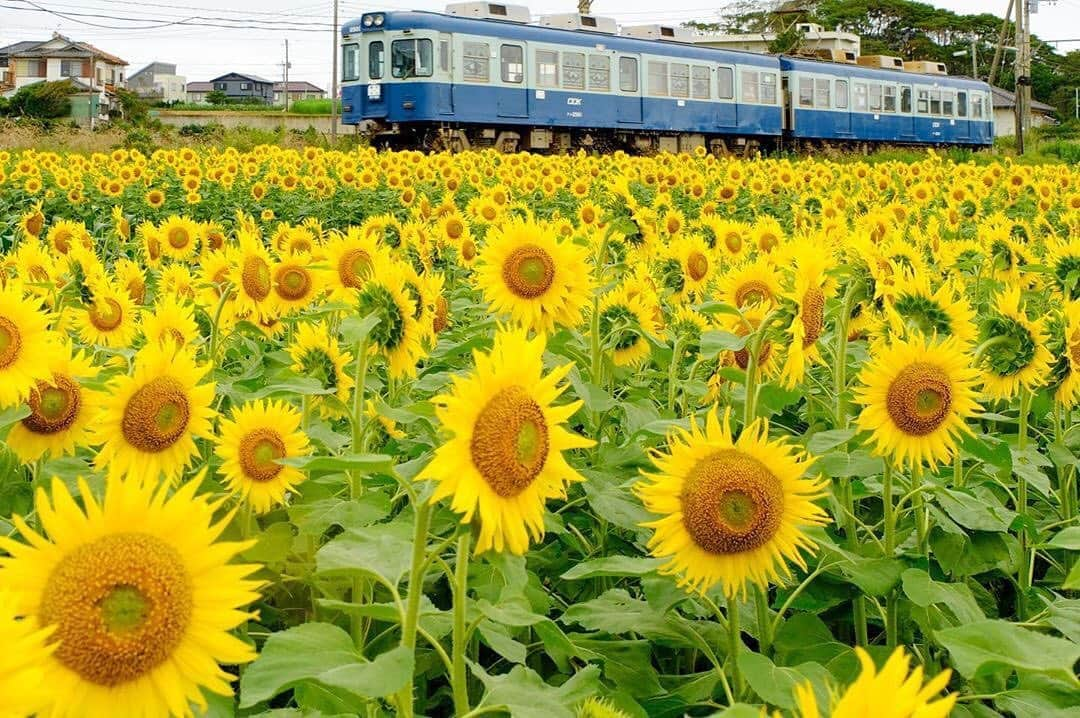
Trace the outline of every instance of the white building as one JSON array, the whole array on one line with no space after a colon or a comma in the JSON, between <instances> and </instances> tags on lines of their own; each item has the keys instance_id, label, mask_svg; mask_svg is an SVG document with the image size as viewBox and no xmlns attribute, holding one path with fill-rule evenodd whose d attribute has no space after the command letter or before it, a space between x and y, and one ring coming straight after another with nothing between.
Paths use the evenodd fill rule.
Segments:
<instances>
[{"instance_id":1,"label":"white building","mask_svg":"<svg viewBox=\"0 0 1080 718\"><path fill-rule=\"evenodd\" d=\"M153 62L145 67L130 75L127 80L128 87L142 98L151 101L174 102L182 102L187 99L186 88L186 77L177 75L175 64L159 62Z\"/></svg>"},{"instance_id":2,"label":"white building","mask_svg":"<svg viewBox=\"0 0 1080 718\"><path fill-rule=\"evenodd\" d=\"M830 51L850 52L857 56L861 54L861 39L859 35L838 30L830 31L815 23L797 23L796 28L801 34L800 51L812 54L819 50ZM705 46L758 53L767 53L771 44L777 39L776 32L733 34L694 31L687 41Z\"/></svg>"}]
</instances>

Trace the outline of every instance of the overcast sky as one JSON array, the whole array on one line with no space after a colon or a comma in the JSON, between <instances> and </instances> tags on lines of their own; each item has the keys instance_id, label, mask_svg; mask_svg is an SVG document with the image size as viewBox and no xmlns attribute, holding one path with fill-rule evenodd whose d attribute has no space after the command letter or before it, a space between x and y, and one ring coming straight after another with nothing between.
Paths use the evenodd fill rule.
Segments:
<instances>
[{"instance_id":1,"label":"overcast sky","mask_svg":"<svg viewBox=\"0 0 1080 718\"><path fill-rule=\"evenodd\" d=\"M20 40L45 39L55 30L75 39L87 41L128 61L130 73L154 60L178 64L178 72L190 80L207 80L229 71L248 72L274 80L281 79L285 38L289 40L291 79L306 80L326 89L330 82L332 0L235 0L215 7L211 0L0 0L0 47ZM725 0L706 8L702 0L666 0L667 10L657 10L656 0L594 0L593 14L612 17L624 25L713 19ZM1073 40L1057 46L1063 50L1080 48L1080 0L1058 0L1054 3L1042 2L1032 21L1033 32L1045 40ZM444 0L398 0L370 6L358 0L340 0L340 23L360 16L361 12L378 9L443 10ZM964 13L988 11L1003 14L1007 0L930 0L933 5ZM534 15L574 11L577 0L538 0L529 8ZM233 26L247 24L247 28L234 30Z\"/></svg>"}]
</instances>

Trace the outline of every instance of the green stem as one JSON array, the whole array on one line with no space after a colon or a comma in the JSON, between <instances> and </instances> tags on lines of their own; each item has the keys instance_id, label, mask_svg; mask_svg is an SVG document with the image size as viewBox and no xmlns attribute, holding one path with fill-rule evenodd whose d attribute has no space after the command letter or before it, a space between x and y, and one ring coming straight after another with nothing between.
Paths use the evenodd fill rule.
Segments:
<instances>
[{"instance_id":1,"label":"green stem","mask_svg":"<svg viewBox=\"0 0 1080 718\"><path fill-rule=\"evenodd\" d=\"M885 558L890 559L894 558L896 546L896 526L895 513L893 501L893 471L891 465L886 461L884 467L882 483ZM886 638L887 646L891 649L897 645L898 614L898 593L894 588L888 595L886 601Z\"/></svg>"},{"instance_id":2,"label":"green stem","mask_svg":"<svg viewBox=\"0 0 1080 718\"><path fill-rule=\"evenodd\" d=\"M756 336L752 336L747 343L747 365L745 373L745 394L743 425L744 431L754 419L756 411L757 378L759 343Z\"/></svg>"},{"instance_id":3,"label":"green stem","mask_svg":"<svg viewBox=\"0 0 1080 718\"><path fill-rule=\"evenodd\" d=\"M859 547L855 512L854 489L850 478L843 478L841 482L841 493L844 506L844 513L843 520L846 544L850 551L857 552ZM866 608L863 596L858 593L853 600L852 609L857 645L864 647L868 645L868 633Z\"/></svg>"},{"instance_id":4,"label":"green stem","mask_svg":"<svg viewBox=\"0 0 1080 718\"><path fill-rule=\"evenodd\" d=\"M368 358L368 343L366 338L358 342L356 349L357 354L354 381L355 381L351 422L352 434L351 450L355 454L363 453L362 441L364 426L364 400ZM362 472L357 469L350 472L350 498L355 499L361 495L363 490L362 481Z\"/></svg>"},{"instance_id":5,"label":"green stem","mask_svg":"<svg viewBox=\"0 0 1080 718\"><path fill-rule=\"evenodd\" d=\"M1030 552L1026 523L1028 508L1028 483L1023 473L1017 473L1017 483L1016 509L1022 520L1019 537L1021 550L1020 568L1018 578L1020 594L1017 606L1018 616L1022 621L1026 616L1026 604L1028 592L1031 587L1031 580L1029 550ZM1022 388L1020 396L1020 401L1017 443L1018 450L1023 451L1027 444L1028 425L1032 395L1030 391Z\"/></svg>"},{"instance_id":6,"label":"green stem","mask_svg":"<svg viewBox=\"0 0 1080 718\"><path fill-rule=\"evenodd\" d=\"M221 288L221 296L216 308L212 323L209 350L209 358L212 366L216 366L217 360L217 350L220 333L220 320L223 309L226 302L230 296L231 289L227 284L225 288Z\"/></svg>"},{"instance_id":7,"label":"green stem","mask_svg":"<svg viewBox=\"0 0 1080 718\"><path fill-rule=\"evenodd\" d=\"M917 466L912 469L911 478L911 498L916 530L917 546L918 552L924 555L928 554L928 516L923 493L921 489L922 485L921 467Z\"/></svg>"},{"instance_id":8,"label":"green stem","mask_svg":"<svg viewBox=\"0 0 1080 718\"><path fill-rule=\"evenodd\" d=\"M730 595L727 599L728 650L734 695L737 699L743 692L743 686L741 674L738 664L738 659L742 648L742 644L738 608L738 599Z\"/></svg>"},{"instance_id":9,"label":"green stem","mask_svg":"<svg viewBox=\"0 0 1080 718\"><path fill-rule=\"evenodd\" d=\"M772 635L771 630L772 622L769 613L770 609L769 604L768 589L755 585L755 601L756 605L759 634L759 651L762 655L771 656Z\"/></svg>"},{"instance_id":10,"label":"green stem","mask_svg":"<svg viewBox=\"0 0 1080 718\"><path fill-rule=\"evenodd\" d=\"M466 633L466 616L469 555L471 539L471 532L467 530L458 539L454 579L453 606L452 685L455 714L461 716L470 712L465 656L468 640Z\"/></svg>"},{"instance_id":11,"label":"green stem","mask_svg":"<svg viewBox=\"0 0 1080 718\"><path fill-rule=\"evenodd\" d=\"M854 301L857 285L853 283L846 290L840 310L840 314L835 326L836 342L834 369L834 386L836 405L837 429L847 428L846 405L844 399L844 393L846 389L846 382L848 338L848 329L852 305Z\"/></svg>"},{"instance_id":12,"label":"green stem","mask_svg":"<svg viewBox=\"0 0 1080 718\"><path fill-rule=\"evenodd\" d=\"M415 651L420 602L423 592L423 574L426 561L427 535L432 507L427 501L418 498L418 503L414 504L415 518L412 553L405 613L402 623L402 632L401 645L411 652ZM414 714L412 681L399 693L397 704L400 714L405 718L412 718Z\"/></svg>"},{"instance_id":13,"label":"green stem","mask_svg":"<svg viewBox=\"0 0 1080 718\"><path fill-rule=\"evenodd\" d=\"M680 339L676 338L673 344L673 348L671 360L669 367L668 406L668 411L674 413L675 407L676 388L678 377L678 367L682 348Z\"/></svg>"}]
</instances>

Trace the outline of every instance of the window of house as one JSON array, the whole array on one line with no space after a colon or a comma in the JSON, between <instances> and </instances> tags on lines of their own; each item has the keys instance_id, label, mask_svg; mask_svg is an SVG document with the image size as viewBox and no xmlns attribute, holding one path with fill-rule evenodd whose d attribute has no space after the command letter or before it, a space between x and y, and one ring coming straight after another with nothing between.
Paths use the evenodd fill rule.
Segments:
<instances>
[{"instance_id":1,"label":"window of house","mask_svg":"<svg viewBox=\"0 0 1080 718\"><path fill-rule=\"evenodd\" d=\"M554 51L536 50L536 71L537 85L541 87L558 87L558 53Z\"/></svg>"},{"instance_id":2,"label":"window of house","mask_svg":"<svg viewBox=\"0 0 1080 718\"><path fill-rule=\"evenodd\" d=\"M853 110L860 112L866 112L868 107L868 87L866 83L854 83L854 91Z\"/></svg>"},{"instance_id":3,"label":"window of house","mask_svg":"<svg viewBox=\"0 0 1080 718\"><path fill-rule=\"evenodd\" d=\"M880 84L874 83L869 86L869 110L872 112L880 112L882 108L882 88Z\"/></svg>"},{"instance_id":4,"label":"window of house","mask_svg":"<svg viewBox=\"0 0 1080 718\"><path fill-rule=\"evenodd\" d=\"M846 109L848 106L848 82L845 80L836 80L835 84L836 108Z\"/></svg>"},{"instance_id":5,"label":"window of house","mask_svg":"<svg viewBox=\"0 0 1080 718\"><path fill-rule=\"evenodd\" d=\"M241 83L239 88L243 91L246 91L251 89L251 84L249 83Z\"/></svg>"},{"instance_id":6,"label":"window of house","mask_svg":"<svg viewBox=\"0 0 1080 718\"><path fill-rule=\"evenodd\" d=\"M917 92L917 98L916 107L919 114L929 114L929 90L919 89Z\"/></svg>"},{"instance_id":7,"label":"window of house","mask_svg":"<svg viewBox=\"0 0 1080 718\"><path fill-rule=\"evenodd\" d=\"M490 51L488 43L476 42L463 42L463 80L474 82L488 82L490 78L490 69L489 65Z\"/></svg>"},{"instance_id":8,"label":"window of house","mask_svg":"<svg viewBox=\"0 0 1080 718\"><path fill-rule=\"evenodd\" d=\"M610 58L602 55L590 55L588 59L588 86L590 90L597 91L608 92L611 86L610 79Z\"/></svg>"},{"instance_id":9,"label":"window of house","mask_svg":"<svg viewBox=\"0 0 1080 718\"><path fill-rule=\"evenodd\" d=\"M381 41L374 41L369 45L368 52L368 71L369 79L373 79L378 80L384 77L385 57L384 43Z\"/></svg>"},{"instance_id":10,"label":"window of house","mask_svg":"<svg viewBox=\"0 0 1080 718\"><path fill-rule=\"evenodd\" d=\"M503 44L500 49L500 57L501 77L503 82L519 84L524 80L524 52L522 46Z\"/></svg>"},{"instance_id":11,"label":"window of house","mask_svg":"<svg viewBox=\"0 0 1080 718\"><path fill-rule=\"evenodd\" d=\"M429 39L394 40L391 45L391 71L393 77L402 79L431 76L433 72L433 42Z\"/></svg>"},{"instance_id":12,"label":"window of house","mask_svg":"<svg viewBox=\"0 0 1080 718\"><path fill-rule=\"evenodd\" d=\"M562 83L564 88L581 90L585 88L585 55L582 53L576 53L564 52L561 57L563 66L562 71Z\"/></svg>"},{"instance_id":13,"label":"window of house","mask_svg":"<svg viewBox=\"0 0 1080 718\"><path fill-rule=\"evenodd\" d=\"M759 81L760 83L759 73L755 71L743 70L740 77L742 86L741 98L743 102L756 103L759 101Z\"/></svg>"},{"instance_id":14,"label":"window of house","mask_svg":"<svg viewBox=\"0 0 1080 718\"><path fill-rule=\"evenodd\" d=\"M947 91L942 93L942 114L948 117L952 117L954 113L955 97L954 93L951 91Z\"/></svg>"},{"instance_id":15,"label":"window of house","mask_svg":"<svg viewBox=\"0 0 1080 718\"><path fill-rule=\"evenodd\" d=\"M967 93L963 91L957 92L957 116L963 118L967 118L968 112Z\"/></svg>"},{"instance_id":16,"label":"window of house","mask_svg":"<svg viewBox=\"0 0 1080 718\"><path fill-rule=\"evenodd\" d=\"M224 82L216 82L212 84L215 91L225 91L227 88L227 84Z\"/></svg>"},{"instance_id":17,"label":"window of house","mask_svg":"<svg viewBox=\"0 0 1080 718\"><path fill-rule=\"evenodd\" d=\"M935 115L941 115L941 90L931 90L929 94L930 102L930 114Z\"/></svg>"},{"instance_id":18,"label":"window of house","mask_svg":"<svg viewBox=\"0 0 1080 718\"><path fill-rule=\"evenodd\" d=\"M689 97L689 65L681 63L670 63L670 93L672 97L683 98Z\"/></svg>"},{"instance_id":19,"label":"window of house","mask_svg":"<svg viewBox=\"0 0 1080 718\"><path fill-rule=\"evenodd\" d=\"M912 88L909 86L905 86L901 88L901 99L900 106L901 112L908 113L912 113Z\"/></svg>"},{"instance_id":20,"label":"window of house","mask_svg":"<svg viewBox=\"0 0 1080 718\"><path fill-rule=\"evenodd\" d=\"M648 61L648 93L652 95L668 96L668 62Z\"/></svg>"},{"instance_id":21,"label":"window of house","mask_svg":"<svg viewBox=\"0 0 1080 718\"><path fill-rule=\"evenodd\" d=\"M734 72L733 68L727 67L719 67L717 72L718 78L718 97L721 99L734 99Z\"/></svg>"},{"instance_id":22,"label":"window of house","mask_svg":"<svg viewBox=\"0 0 1080 718\"><path fill-rule=\"evenodd\" d=\"M815 79L815 106L824 109L831 109L830 84L829 79Z\"/></svg>"},{"instance_id":23,"label":"window of house","mask_svg":"<svg viewBox=\"0 0 1080 718\"><path fill-rule=\"evenodd\" d=\"M691 94L694 99L709 99L711 95L710 70L708 67L695 65L691 69Z\"/></svg>"},{"instance_id":24,"label":"window of house","mask_svg":"<svg viewBox=\"0 0 1080 718\"><path fill-rule=\"evenodd\" d=\"M814 105L814 78L802 77L799 79L798 94L798 98L799 106L812 108Z\"/></svg>"},{"instance_id":25,"label":"window of house","mask_svg":"<svg viewBox=\"0 0 1080 718\"><path fill-rule=\"evenodd\" d=\"M342 44L342 81L347 82L359 80L359 45L355 43Z\"/></svg>"},{"instance_id":26,"label":"window of house","mask_svg":"<svg viewBox=\"0 0 1080 718\"><path fill-rule=\"evenodd\" d=\"M883 111L891 113L896 112L897 107L896 86L892 85L885 85L883 89Z\"/></svg>"},{"instance_id":27,"label":"window of house","mask_svg":"<svg viewBox=\"0 0 1080 718\"><path fill-rule=\"evenodd\" d=\"M60 69L60 75L63 77L79 77L82 73L82 60L61 60Z\"/></svg>"},{"instance_id":28,"label":"window of house","mask_svg":"<svg viewBox=\"0 0 1080 718\"><path fill-rule=\"evenodd\" d=\"M619 61L619 83L620 91L637 93L638 89L638 59L629 57L621 57Z\"/></svg>"},{"instance_id":29,"label":"window of house","mask_svg":"<svg viewBox=\"0 0 1080 718\"><path fill-rule=\"evenodd\" d=\"M773 105L777 104L777 77L776 73L764 72L760 74L760 103L767 105Z\"/></svg>"}]
</instances>

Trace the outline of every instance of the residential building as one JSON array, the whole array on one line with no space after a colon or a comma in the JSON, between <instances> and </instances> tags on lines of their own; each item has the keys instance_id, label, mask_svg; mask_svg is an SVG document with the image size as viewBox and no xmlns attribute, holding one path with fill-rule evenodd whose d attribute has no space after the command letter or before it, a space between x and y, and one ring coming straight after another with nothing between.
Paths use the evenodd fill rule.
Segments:
<instances>
[{"instance_id":1,"label":"residential building","mask_svg":"<svg viewBox=\"0 0 1080 718\"><path fill-rule=\"evenodd\" d=\"M1015 114L1016 110L1016 100L1015 93L995 86L992 90L992 99L994 122L994 133L996 137L1007 136L1014 136L1016 132ZM1055 107L1032 99L1031 108L1031 126L1039 127L1057 123L1053 116Z\"/></svg>"},{"instance_id":2,"label":"residential building","mask_svg":"<svg viewBox=\"0 0 1080 718\"><path fill-rule=\"evenodd\" d=\"M817 54L821 52L838 53L854 53L855 58L861 54L861 39L859 35L838 30L827 30L815 23L801 22L795 25L800 34L799 50L801 54ZM695 31L686 40L704 46L760 53L767 53L771 44L777 39L777 32L734 34Z\"/></svg>"},{"instance_id":3,"label":"residential building","mask_svg":"<svg viewBox=\"0 0 1080 718\"><path fill-rule=\"evenodd\" d=\"M288 81L288 98L290 102L303 99L321 99L326 96L326 92L322 89L311 83L306 81ZM273 100L275 105L283 105L285 101L285 82L274 82L274 91Z\"/></svg>"},{"instance_id":4,"label":"residential building","mask_svg":"<svg viewBox=\"0 0 1080 718\"><path fill-rule=\"evenodd\" d=\"M107 118L110 110L120 108L115 89L125 87L127 62L86 42L76 41L58 33L54 33L48 41L22 41L0 48L0 94L9 96L24 86L45 81L70 80L79 91L72 98L74 119Z\"/></svg>"},{"instance_id":5,"label":"residential building","mask_svg":"<svg viewBox=\"0 0 1080 718\"><path fill-rule=\"evenodd\" d=\"M177 74L175 64L154 61L126 78L128 88L145 100L165 102L186 101L186 78Z\"/></svg>"},{"instance_id":6,"label":"residential building","mask_svg":"<svg viewBox=\"0 0 1080 718\"><path fill-rule=\"evenodd\" d=\"M186 101L190 103L206 103L206 95L214 89L212 82L194 81L186 83Z\"/></svg>"},{"instance_id":7,"label":"residential building","mask_svg":"<svg viewBox=\"0 0 1080 718\"><path fill-rule=\"evenodd\" d=\"M273 82L252 74L232 72L215 78L210 81L211 89L225 93L230 102L260 102L266 104L272 104L274 97Z\"/></svg>"}]
</instances>

